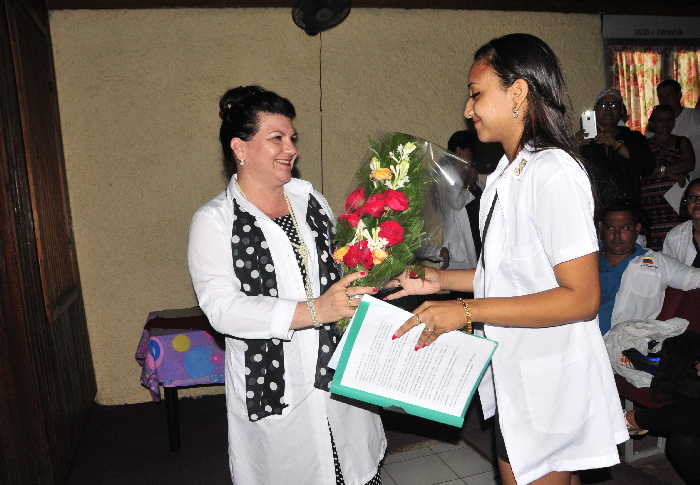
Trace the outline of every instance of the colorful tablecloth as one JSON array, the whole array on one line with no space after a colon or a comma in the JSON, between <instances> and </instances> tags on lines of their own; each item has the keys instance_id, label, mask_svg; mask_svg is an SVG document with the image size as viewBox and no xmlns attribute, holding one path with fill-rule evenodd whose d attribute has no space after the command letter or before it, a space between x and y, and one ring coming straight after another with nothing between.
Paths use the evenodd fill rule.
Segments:
<instances>
[{"instance_id":1,"label":"colorful tablecloth","mask_svg":"<svg viewBox=\"0 0 700 485\"><path fill-rule=\"evenodd\" d=\"M148 316L135 356L142 368L140 383L150 390L153 401L160 401L160 386L169 387L183 387L224 383L224 362L223 337L211 328L205 316L197 309L153 311Z\"/></svg>"}]
</instances>

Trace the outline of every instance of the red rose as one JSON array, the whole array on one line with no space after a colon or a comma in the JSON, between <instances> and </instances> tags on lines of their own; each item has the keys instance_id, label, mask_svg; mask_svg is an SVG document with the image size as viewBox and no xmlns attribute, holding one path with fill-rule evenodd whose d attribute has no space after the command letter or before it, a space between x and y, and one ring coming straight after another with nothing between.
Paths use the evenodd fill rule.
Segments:
<instances>
[{"instance_id":1,"label":"red rose","mask_svg":"<svg viewBox=\"0 0 700 485\"><path fill-rule=\"evenodd\" d=\"M379 237L386 239L388 241L387 246L392 246L401 243L403 240L404 232L404 228L398 222L394 221L384 221L379 226Z\"/></svg>"},{"instance_id":2,"label":"red rose","mask_svg":"<svg viewBox=\"0 0 700 485\"><path fill-rule=\"evenodd\" d=\"M346 220L353 228L357 227L359 221L361 217L359 213L355 212L351 212L349 213L341 214L338 219L341 219Z\"/></svg>"},{"instance_id":3,"label":"red rose","mask_svg":"<svg viewBox=\"0 0 700 485\"><path fill-rule=\"evenodd\" d=\"M345 211L349 212L358 208L364 203L366 197L365 194L364 187L360 186L349 194L345 202Z\"/></svg>"},{"instance_id":4,"label":"red rose","mask_svg":"<svg viewBox=\"0 0 700 485\"><path fill-rule=\"evenodd\" d=\"M372 268L373 264L373 259L372 254L368 247L366 239L349 246L348 252L344 255L343 260L344 264L350 268L360 265L364 266L368 270Z\"/></svg>"},{"instance_id":5,"label":"red rose","mask_svg":"<svg viewBox=\"0 0 700 485\"><path fill-rule=\"evenodd\" d=\"M360 207L359 212L363 214L368 214L375 218L379 218L384 211L385 201L385 197L383 193L378 193L373 195Z\"/></svg>"},{"instance_id":6,"label":"red rose","mask_svg":"<svg viewBox=\"0 0 700 485\"><path fill-rule=\"evenodd\" d=\"M389 189L384 192L385 198L385 206L395 211L404 211L409 207L409 203L408 199L405 194L399 191Z\"/></svg>"}]
</instances>

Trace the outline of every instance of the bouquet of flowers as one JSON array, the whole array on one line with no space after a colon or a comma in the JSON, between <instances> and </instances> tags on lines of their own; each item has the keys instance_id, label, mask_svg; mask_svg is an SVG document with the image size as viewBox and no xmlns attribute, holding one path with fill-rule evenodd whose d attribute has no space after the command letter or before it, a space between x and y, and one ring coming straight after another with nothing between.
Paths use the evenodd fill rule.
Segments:
<instances>
[{"instance_id":1,"label":"bouquet of flowers","mask_svg":"<svg viewBox=\"0 0 700 485\"><path fill-rule=\"evenodd\" d=\"M332 256L342 267L345 272L366 271L367 275L354 283L355 285L380 287L415 261L417 251L426 244L427 237L438 230L432 228L426 234L424 211L426 203L430 205L432 199L428 195L434 184L458 186L463 183L453 167L454 162L465 166L469 164L430 142L407 134L392 133L371 144L371 154L369 163L361 167L358 173L360 185L349 194L344 205L344 213L340 215L336 230L336 248ZM342 321L337 324L342 331L348 322ZM422 274L420 267L415 267L416 273Z\"/></svg>"}]
</instances>

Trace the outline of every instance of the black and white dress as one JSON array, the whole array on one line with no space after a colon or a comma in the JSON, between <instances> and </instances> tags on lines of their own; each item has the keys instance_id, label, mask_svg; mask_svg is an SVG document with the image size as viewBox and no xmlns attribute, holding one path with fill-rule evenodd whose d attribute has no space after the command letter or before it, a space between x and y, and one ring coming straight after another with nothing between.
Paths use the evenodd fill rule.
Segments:
<instances>
[{"instance_id":1,"label":"black and white dress","mask_svg":"<svg viewBox=\"0 0 700 485\"><path fill-rule=\"evenodd\" d=\"M323 360L325 345L321 338L333 338L332 331L325 334L317 329L289 330L297 303L305 300L304 275L287 233L278 222L267 217L244 198L233 179L227 190L199 209L193 217L188 252L189 268L200 305L215 329L226 335L226 385L229 434L229 464L234 485L293 483L363 485L375 479L387 444L378 414L334 400L324 389ZM308 182L293 179L284 188L300 224L301 236L310 251L310 270L314 296L320 295L322 285L332 285L341 275L320 267L331 255L322 247L331 238L324 223L333 220L330 208L322 195L314 190ZM275 376L276 364L283 364L281 375ZM252 285L258 285L262 292L254 295ZM268 358L281 350L282 359ZM336 474L336 467L341 464L343 472Z\"/></svg>"},{"instance_id":2,"label":"black and white dress","mask_svg":"<svg viewBox=\"0 0 700 485\"><path fill-rule=\"evenodd\" d=\"M295 227L291 213L283 216L273 219L283 230L292 244L294 249L295 257L304 281L306 281L307 275L304 261L304 257L299 249L301 242ZM345 485L342 471L331 428L329 423L329 431L331 442L336 480L336 485ZM379 471L366 485L381 485L382 483Z\"/></svg>"}]
</instances>

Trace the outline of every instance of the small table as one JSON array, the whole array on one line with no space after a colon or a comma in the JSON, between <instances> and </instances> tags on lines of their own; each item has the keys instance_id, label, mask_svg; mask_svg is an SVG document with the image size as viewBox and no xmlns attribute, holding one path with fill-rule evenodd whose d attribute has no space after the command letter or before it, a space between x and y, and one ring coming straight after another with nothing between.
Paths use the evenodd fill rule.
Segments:
<instances>
[{"instance_id":1,"label":"small table","mask_svg":"<svg viewBox=\"0 0 700 485\"><path fill-rule=\"evenodd\" d=\"M198 306L187 309L165 310L150 312L147 318L135 356L142 369L140 381L142 385L150 390L153 401L161 401L160 385L164 391L170 450L177 451L180 447L180 438L178 414L178 388L205 385L224 384L224 337L213 329Z\"/></svg>"}]
</instances>

